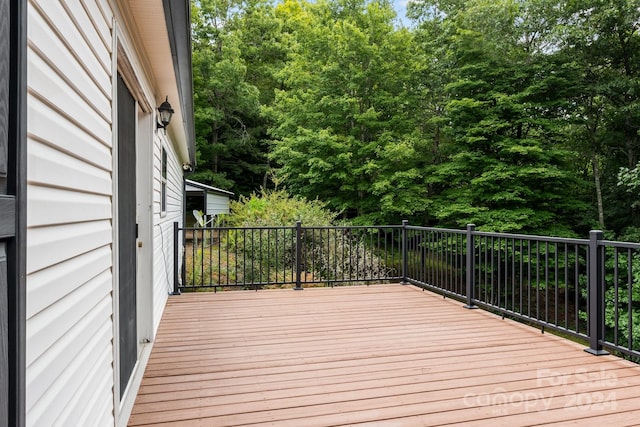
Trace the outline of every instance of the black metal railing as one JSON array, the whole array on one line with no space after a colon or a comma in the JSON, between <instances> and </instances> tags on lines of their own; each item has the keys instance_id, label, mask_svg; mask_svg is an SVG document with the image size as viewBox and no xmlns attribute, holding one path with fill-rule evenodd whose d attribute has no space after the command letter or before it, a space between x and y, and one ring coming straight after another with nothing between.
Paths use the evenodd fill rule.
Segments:
<instances>
[{"instance_id":1,"label":"black metal railing","mask_svg":"<svg viewBox=\"0 0 640 427\"><path fill-rule=\"evenodd\" d=\"M635 243L617 242L601 240L602 236L600 232L592 232L592 241L597 239L597 253L594 257L597 263L591 274L596 277L590 284L590 303L591 311L596 310L595 318L598 323L597 334L598 339L606 346L621 351L626 354L635 357L640 357L640 245ZM595 346L595 337L591 336L592 343L591 347Z\"/></svg>"},{"instance_id":2,"label":"black metal railing","mask_svg":"<svg viewBox=\"0 0 640 427\"><path fill-rule=\"evenodd\" d=\"M301 223L289 227L207 228L180 228L175 224L175 294L185 290L237 288L257 289L272 286L288 286L302 290L303 286L397 282L419 286L465 302L467 308L480 307L548 329L589 341L589 353L606 354L605 348L614 349L630 356L640 357L640 243L605 241L601 231L592 231L589 239L576 239L482 232L469 225L466 230L457 230L410 226L405 220L401 226L361 226L303 227ZM184 250L181 258L178 249Z\"/></svg>"},{"instance_id":3,"label":"black metal railing","mask_svg":"<svg viewBox=\"0 0 640 427\"><path fill-rule=\"evenodd\" d=\"M177 242L185 241L182 277L176 282L176 290L193 290L201 288L216 290L232 287L257 289L269 286L282 286L291 285L300 290L303 285L320 284L325 285L393 281L400 280L398 264L401 258L401 226L363 227L342 226L328 227L304 227L299 223L295 226L234 228L230 227L206 228L176 228Z\"/></svg>"},{"instance_id":4,"label":"black metal railing","mask_svg":"<svg viewBox=\"0 0 640 427\"><path fill-rule=\"evenodd\" d=\"M467 294L466 287L467 281L466 277L467 267L466 263L468 250L466 246L468 240L465 231L411 226L406 225L406 268L405 281L418 286L436 291L452 297L465 298Z\"/></svg>"}]
</instances>

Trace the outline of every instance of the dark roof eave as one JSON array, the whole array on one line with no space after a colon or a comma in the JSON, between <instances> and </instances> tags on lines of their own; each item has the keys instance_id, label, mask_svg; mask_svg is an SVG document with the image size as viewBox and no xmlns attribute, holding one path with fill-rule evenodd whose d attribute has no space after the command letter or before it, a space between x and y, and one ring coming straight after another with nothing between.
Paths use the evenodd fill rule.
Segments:
<instances>
[{"instance_id":1,"label":"dark roof eave","mask_svg":"<svg viewBox=\"0 0 640 427\"><path fill-rule=\"evenodd\" d=\"M191 44L191 31L190 0L163 0L163 4L173 63L179 93L181 108L184 113L183 121L186 134L187 146L190 164L195 167L195 130L194 121L192 63Z\"/></svg>"}]
</instances>

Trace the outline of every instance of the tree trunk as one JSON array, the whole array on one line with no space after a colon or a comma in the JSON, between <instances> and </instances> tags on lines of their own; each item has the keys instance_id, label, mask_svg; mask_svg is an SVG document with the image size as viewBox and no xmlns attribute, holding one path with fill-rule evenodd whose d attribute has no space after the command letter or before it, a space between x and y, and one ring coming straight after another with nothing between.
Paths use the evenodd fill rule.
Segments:
<instances>
[{"instance_id":1,"label":"tree trunk","mask_svg":"<svg viewBox=\"0 0 640 427\"><path fill-rule=\"evenodd\" d=\"M218 142L218 136L217 131L213 131L212 136L211 142L213 149L213 155L211 159L212 171L213 172L217 174L218 172L218 165L219 159L216 147L216 145Z\"/></svg>"},{"instance_id":2,"label":"tree trunk","mask_svg":"<svg viewBox=\"0 0 640 427\"><path fill-rule=\"evenodd\" d=\"M602 195L601 182L600 169L598 163L598 159L595 153L592 158L592 162L594 177L596 191L597 203L598 217L598 221L600 226L603 231L605 227L604 220L603 202Z\"/></svg>"}]
</instances>

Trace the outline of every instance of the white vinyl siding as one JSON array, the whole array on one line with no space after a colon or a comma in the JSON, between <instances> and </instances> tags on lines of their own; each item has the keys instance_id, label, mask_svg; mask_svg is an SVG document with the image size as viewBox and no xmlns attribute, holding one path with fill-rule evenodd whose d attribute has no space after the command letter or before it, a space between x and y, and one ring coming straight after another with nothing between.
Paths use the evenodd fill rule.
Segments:
<instances>
[{"instance_id":1,"label":"white vinyl siding","mask_svg":"<svg viewBox=\"0 0 640 427\"><path fill-rule=\"evenodd\" d=\"M161 207L161 214L166 213L167 203L167 180L168 166L167 161L168 161L166 149L162 146L161 157L161 199L160 203Z\"/></svg>"},{"instance_id":2,"label":"white vinyl siding","mask_svg":"<svg viewBox=\"0 0 640 427\"><path fill-rule=\"evenodd\" d=\"M173 223L177 221L181 226L183 222L183 178L181 164L178 159L176 151L166 140L163 132L157 132L154 151L155 155L154 160L154 196L153 200L154 222L153 284L154 288L153 323L154 331L158 327L168 294L173 290L173 256L174 252L173 237ZM167 156L166 203L166 211L162 211L162 154L163 140Z\"/></svg>"},{"instance_id":3,"label":"white vinyl siding","mask_svg":"<svg viewBox=\"0 0 640 427\"><path fill-rule=\"evenodd\" d=\"M112 206L112 89L111 14L107 2L30 0L28 6L28 113L27 292L26 408L28 425L114 425L113 391Z\"/></svg>"},{"instance_id":4,"label":"white vinyl siding","mask_svg":"<svg viewBox=\"0 0 640 427\"><path fill-rule=\"evenodd\" d=\"M218 195L218 194L207 193L207 201L206 199L207 207L207 215L216 215L222 213L229 213L229 196Z\"/></svg>"}]
</instances>

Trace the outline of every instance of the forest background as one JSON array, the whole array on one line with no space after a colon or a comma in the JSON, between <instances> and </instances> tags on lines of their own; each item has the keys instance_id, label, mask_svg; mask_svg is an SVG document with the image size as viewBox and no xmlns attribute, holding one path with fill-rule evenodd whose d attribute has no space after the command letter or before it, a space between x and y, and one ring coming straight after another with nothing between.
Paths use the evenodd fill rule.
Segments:
<instances>
[{"instance_id":1,"label":"forest background","mask_svg":"<svg viewBox=\"0 0 640 427\"><path fill-rule=\"evenodd\" d=\"M404 25L388 0L285 0L276 3L262 0L196 0L192 1L194 96L196 126L197 168L190 178L246 196L267 189L285 190L292 195L322 201L328 208L356 224L398 224L405 218L412 224L459 228L473 222L482 230L584 237L590 228L602 228L613 238L640 242L640 0L424 0L409 2L407 9L411 25Z\"/></svg>"}]
</instances>

